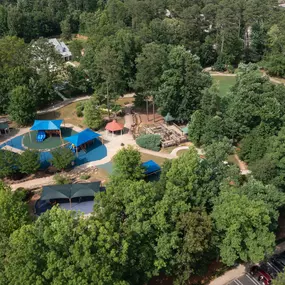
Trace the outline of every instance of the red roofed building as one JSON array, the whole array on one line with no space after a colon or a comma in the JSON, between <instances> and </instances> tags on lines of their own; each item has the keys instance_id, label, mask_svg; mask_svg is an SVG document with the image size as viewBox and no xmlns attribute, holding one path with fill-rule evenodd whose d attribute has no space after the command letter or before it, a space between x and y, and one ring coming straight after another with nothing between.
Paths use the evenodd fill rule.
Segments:
<instances>
[{"instance_id":1,"label":"red roofed building","mask_svg":"<svg viewBox=\"0 0 285 285\"><path fill-rule=\"evenodd\" d=\"M112 134L117 131L121 131L121 135L124 128L123 124L118 123L116 120L113 120L113 121L107 124L105 128L107 131L112 132Z\"/></svg>"}]
</instances>

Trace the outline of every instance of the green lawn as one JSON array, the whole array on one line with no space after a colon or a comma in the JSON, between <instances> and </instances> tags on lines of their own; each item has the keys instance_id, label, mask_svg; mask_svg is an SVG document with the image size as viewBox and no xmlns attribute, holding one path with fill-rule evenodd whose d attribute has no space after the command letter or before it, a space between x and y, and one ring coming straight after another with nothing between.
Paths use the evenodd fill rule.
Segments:
<instances>
[{"instance_id":1,"label":"green lawn","mask_svg":"<svg viewBox=\"0 0 285 285\"><path fill-rule=\"evenodd\" d=\"M223 97L227 95L228 91L230 91L230 88L235 84L236 80L237 79L233 76L212 76L213 80L213 82L218 82L220 91L220 95Z\"/></svg>"}]
</instances>

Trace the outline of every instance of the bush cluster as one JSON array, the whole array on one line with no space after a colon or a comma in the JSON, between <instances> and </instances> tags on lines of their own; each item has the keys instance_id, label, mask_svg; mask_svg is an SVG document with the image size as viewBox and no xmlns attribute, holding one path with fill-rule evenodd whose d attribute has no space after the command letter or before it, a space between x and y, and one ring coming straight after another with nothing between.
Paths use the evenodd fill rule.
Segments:
<instances>
[{"instance_id":1,"label":"bush cluster","mask_svg":"<svg viewBox=\"0 0 285 285\"><path fill-rule=\"evenodd\" d=\"M25 151L20 155L16 153L4 150L0 150L0 178L10 177L17 173L30 174L36 173L40 167L40 159L39 152L37 151L27 150Z\"/></svg>"},{"instance_id":2,"label":"bush cluster","mask_svg":"<svg viewBox=\"0 0 285 285\"><path fill-rule=\"evenodd\" d=\"M79 102L78 104L77 102L76 109L76 115L79 117L83 117L84 105L84 103L83 102Z\"/></svg>"},{"instance_id":3,"label":"bush cluster","mask_svg":"<svg viewBox=\"0 0 285 285\"><path fill-rule=\"evenodd\" d=\"M136 141L136 142L140 147L148 149L154 151L159 151L161 147L161 137L160 135L146 134L147 135L142 135L137 138Z\"/></svg>"}]
</instances>

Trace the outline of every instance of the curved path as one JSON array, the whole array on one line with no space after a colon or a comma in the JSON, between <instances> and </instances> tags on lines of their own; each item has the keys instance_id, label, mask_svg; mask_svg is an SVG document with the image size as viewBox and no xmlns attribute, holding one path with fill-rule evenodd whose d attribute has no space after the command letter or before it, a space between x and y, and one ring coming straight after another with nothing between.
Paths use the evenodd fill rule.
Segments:
<instances>
[{"instance_id":1,"label":"curved path","mask_svg":"<svg viewBox=\"0 0 285 285\"><path fill-rule=\"evenodd\" d=\"M45 114L50 112L55 111L64 107L72 103L81 101L86 100L87 100L92 96L81 96L83 97L78 97L65 100L64 101L53 105L43 110L37 111L37 114Z\"/></svg>"},{"instance_id":2,"label":"curved path","mask_svg":"<svg viewBox=\"0 0 285 285\"><path fill-rule=\"evenodd\" d=\"M173 150L172 151L170 154L176 157L178 156L177 153L181 150L188 150L189 148L189 146L180 146L182 147L178 147Z\"/></svg>"},{"instance_id":3,"label":"curved path","mask_svg":"<svg viewBox=\"0 0 285 285\"><path fill-rule=\"evenodd\" d=\"M195 146L194 144L190 142L188 146L181 146L174 149L172 151L170 154L175 157L178 157L177 153L181 150L188 150L190 146L191 147L194 146L198 154L199 155L203 155L205 154L204 150L196 147Z\"/></svg>"}]
</instances>

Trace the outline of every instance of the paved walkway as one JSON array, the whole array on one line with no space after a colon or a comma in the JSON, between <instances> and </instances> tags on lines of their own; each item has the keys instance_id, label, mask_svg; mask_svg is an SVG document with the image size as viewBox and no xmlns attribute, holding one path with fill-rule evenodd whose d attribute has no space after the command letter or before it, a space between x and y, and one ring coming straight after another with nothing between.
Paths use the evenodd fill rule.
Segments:
<instances>
[{"instance_id":1,"label":"paved walkway","mask_svg":"<svg viewBox=\"0 0 285 285\"><path fill-rule=\"evenodd\" d=\"M31 189L40 188L43 186L45 186L55 184L54 180L53 179L54 176L50 176L48 177L40 178L27 181L16 184L12 184L9 186L13 189L11 190L15 190L18 188L22 187L26 189Z\"/></svg>"},{"instance_id":2,"label":"paved walkway","mask_svg":"<svg viewBox=\"0 0 285 285\"><path fill-rule=\"evenodd\" d=\"M11 146L5 145L7 146L2 147L2 149L10 151L16 153L20 154L23 153L23 150L18 149Z\"/></svg>"},{"instance_id":3,"label":"paved walkway","mask_svg":"<svg viewBox=\"0 0 285 285\"><path fill-rule=\"evenodd\" d=\"M72 103L85 100L87 100L92 96L81 96L83 97L71 98L73 99L68 99L64 101L54 105L43 110L37 111L37 114L45 114L50 112L55 111Z\"/></svg>"},{"instance_id":4,"label":"paved walkway","mask_svg":"<svg viewBox=\"0 0 285 285\"><path fill-rule=\"evenodd\" d=\"M237 268L227 271L225 274L215 279L208 284L211 285L225 285L232 281L234 279L236 279L240 277L245 274L246 270L245 272L246 269L244 265L239 265Z\"/></svg>"},{"instance_id":5,"label":"paved walkway","mask_svg":"<svg viewBox=\"0 0 285 285\"><path fill-rule=\"evenodd\" d=\"M133 119L131 114L127 114L126 116L125 114L125 118L124 116L125 122L124 127L130 132L132 124L133 124Z\"/></svg>"},{"instance_id":6,"label":"paved walkway","mask_svg":"<svg viewBox=\"0 0 285 285\"><path fill-rule=\"evenodd\" d=\"M5 143L18 136L25 134L25 133L29 132L29 129L31 128L20 128L16 134L11 136L12 135L6 135L4 140L2 140L4 141L0 140L0 145L1 145Z\"/></svg>"}]
</instances>

